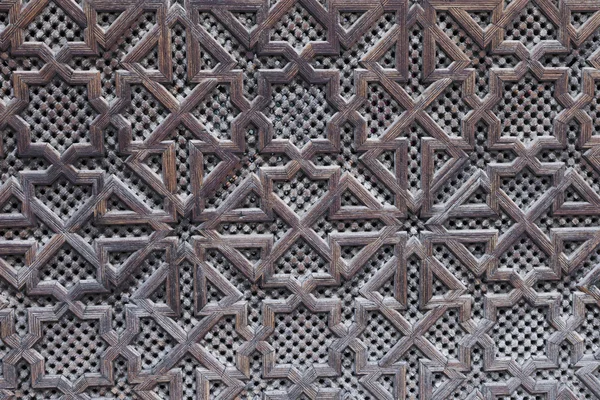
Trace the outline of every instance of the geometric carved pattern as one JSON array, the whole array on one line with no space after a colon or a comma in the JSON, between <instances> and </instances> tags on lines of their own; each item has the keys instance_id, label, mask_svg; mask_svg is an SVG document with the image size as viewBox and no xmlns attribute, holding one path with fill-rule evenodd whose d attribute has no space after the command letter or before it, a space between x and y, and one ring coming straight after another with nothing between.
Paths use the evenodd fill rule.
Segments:
<instances>
[{"instance_id":1,"label":"geometric carved pattern","mask_svg":"<svg viewBox=\"0 0 600 400\"><path fill-rule=\"evenodd\" d=\"M466 399L600 399L600 2L593 0L387 0L225 0L2 0L0 8L0 399Z\"/></svg>"}]
</instances>

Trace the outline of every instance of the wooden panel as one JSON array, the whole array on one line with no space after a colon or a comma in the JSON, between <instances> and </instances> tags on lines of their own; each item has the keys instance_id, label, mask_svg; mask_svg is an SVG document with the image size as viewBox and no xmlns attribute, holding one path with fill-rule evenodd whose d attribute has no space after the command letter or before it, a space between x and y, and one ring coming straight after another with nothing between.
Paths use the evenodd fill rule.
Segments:
<instances>
[{"instance_id":1,"label":"wooden panel","mask_svg":"<svg viewBox=\"0 0 600 400\"><path fill-rule=\"evenodd\" d=\"M600 331L600 198L599 3L586 0L385 1L357 0L126 0L0 0L0 399L248 399L600 399Z\"/></svg>"}]
</instances>

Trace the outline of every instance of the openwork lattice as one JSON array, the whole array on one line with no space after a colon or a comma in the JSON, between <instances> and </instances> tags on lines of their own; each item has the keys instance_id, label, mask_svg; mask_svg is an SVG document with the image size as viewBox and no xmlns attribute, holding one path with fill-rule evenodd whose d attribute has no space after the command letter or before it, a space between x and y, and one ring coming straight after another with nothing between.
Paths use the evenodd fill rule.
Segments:
<instances>
[{"instance_id":1,"label":"openwork lattice","mask_svg":"<svg viewBox=\"0 0 600 400\"><path fill-rule=\"evenodd\" d=\"M591 0L0 0L0 400L240 399L600 400L600 2Z\"/></svg>"}]
</instances>

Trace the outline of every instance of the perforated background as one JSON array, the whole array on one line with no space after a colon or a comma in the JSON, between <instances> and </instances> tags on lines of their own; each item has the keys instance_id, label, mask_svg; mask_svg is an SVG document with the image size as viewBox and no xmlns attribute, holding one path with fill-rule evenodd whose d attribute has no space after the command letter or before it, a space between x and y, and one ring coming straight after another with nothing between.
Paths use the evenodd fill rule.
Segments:
<instances>
[{"instance_id":1,"label":"perforated background","mask_svg":"<svg viewBox=\"0 0 600 400\"><path fill-rule=\"evenodd\" d=\"M237 399L600 400L600 3L594 0L137 0L0 0L0 400Z\"/></svg>"}]
</instances>

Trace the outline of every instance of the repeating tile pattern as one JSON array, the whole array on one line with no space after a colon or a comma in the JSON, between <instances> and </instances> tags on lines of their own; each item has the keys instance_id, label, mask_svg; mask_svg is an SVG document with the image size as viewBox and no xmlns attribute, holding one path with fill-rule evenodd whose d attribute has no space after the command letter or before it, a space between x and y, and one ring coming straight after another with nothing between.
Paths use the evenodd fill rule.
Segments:
<instances>
[{"instance_id":1,"label":"repeating tile pattern","mask_svg":"<svg viewBox=\"0 0 600 400\"><path fill-rule=\"evenodd\" d=\"M600 399L600 1L590 0L0 0L0 399L174 399L353 399L574 400Z\"/></svg>"}]
</instances>

